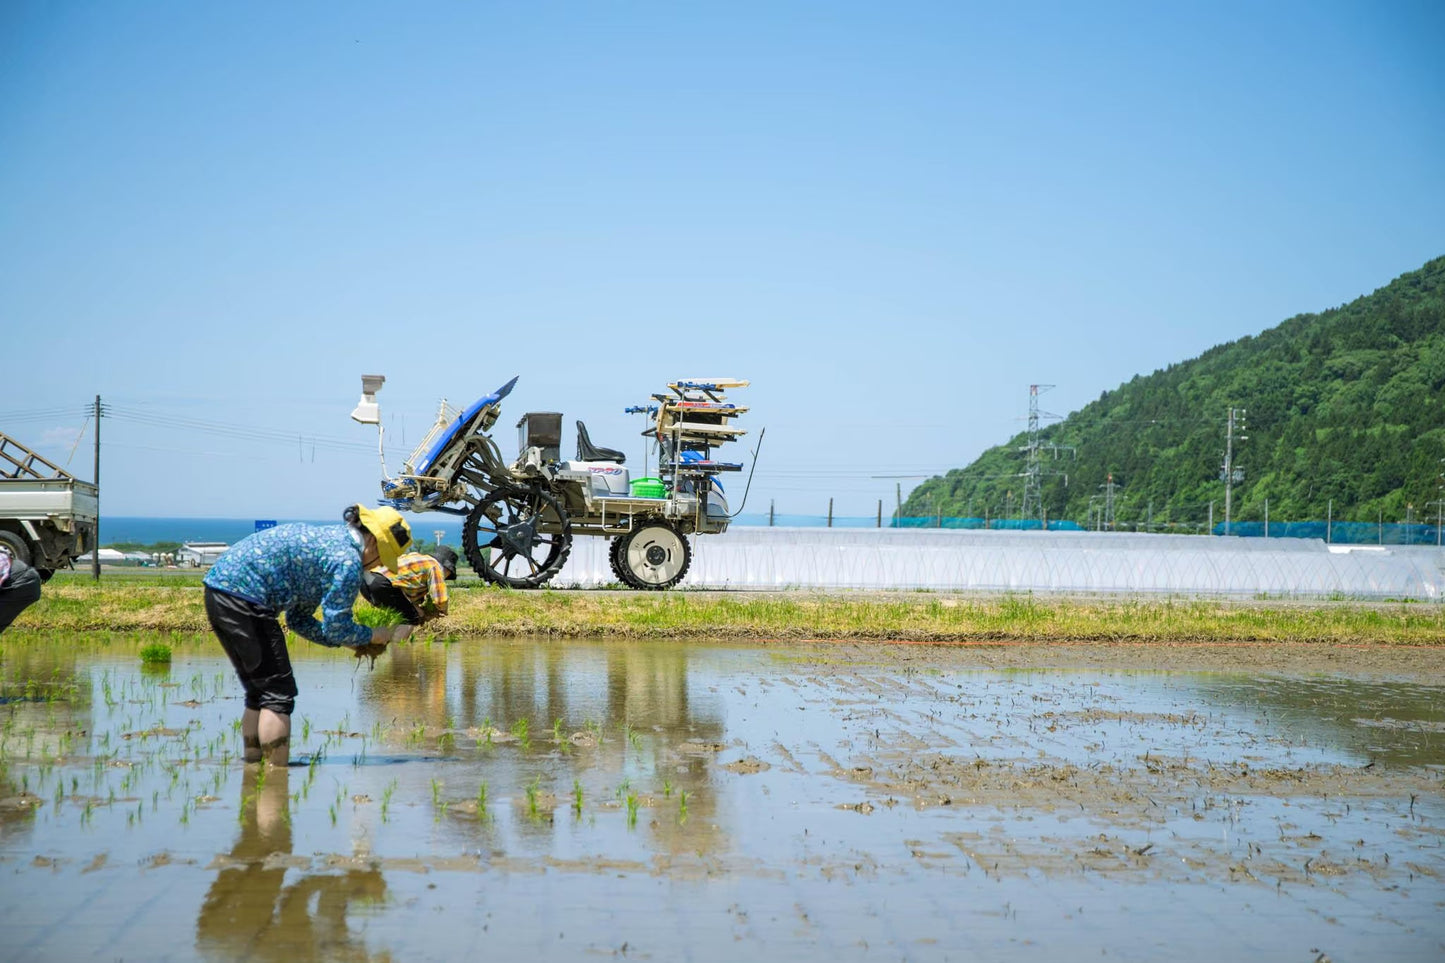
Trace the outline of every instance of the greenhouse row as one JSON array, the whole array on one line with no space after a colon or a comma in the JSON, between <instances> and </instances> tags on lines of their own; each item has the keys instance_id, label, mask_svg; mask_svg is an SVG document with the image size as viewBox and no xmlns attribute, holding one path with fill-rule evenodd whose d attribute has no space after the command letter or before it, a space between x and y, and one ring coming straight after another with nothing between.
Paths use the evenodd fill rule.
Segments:
<instances>
[{"instance_id":1,"label":"greenhouse row","mask_svg":"<svg viewBox=\"0 0 1445 963\"><path fill-rule=\"evenodd\" d=\"M743 589L857 589L1160 595L1191 597L1274 597L1445 600L1445 553L1435 547L1338 545L1311 538L1252 538L1097 532L775 528L737 527L720 536L693 539L693 558L680 588ZM554 585L594 586L614 582L603 539L578 539Z\"/></svg>"}]
</instances>

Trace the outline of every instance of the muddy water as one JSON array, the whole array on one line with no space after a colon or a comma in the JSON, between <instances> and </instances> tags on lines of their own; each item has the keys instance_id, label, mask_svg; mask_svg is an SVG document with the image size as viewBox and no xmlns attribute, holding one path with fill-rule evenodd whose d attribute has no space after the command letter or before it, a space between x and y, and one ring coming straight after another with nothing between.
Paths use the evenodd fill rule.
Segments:
<instances>
[{"instance_id":1,"label":"muddy water","mask_svg":"<svg viewBox=\"0 0 1445 963\"><path fill-rule=\"evenodd\" d=\"M32 639L5 647L0 692L0 959L564 959L606 957L655 960L834 959L1439 959L1445 952L1445 659L1433 652L1313 650L1284 659L1220 651L959 649L907 646L748 647L636 643L474 642L398 647L369 669L329 650L299 647L295 767L261 776L239 764L238 687L209 641L181 644L168 671L142 671L136 638L98 646Z\"/></svg>"}]
</instances>

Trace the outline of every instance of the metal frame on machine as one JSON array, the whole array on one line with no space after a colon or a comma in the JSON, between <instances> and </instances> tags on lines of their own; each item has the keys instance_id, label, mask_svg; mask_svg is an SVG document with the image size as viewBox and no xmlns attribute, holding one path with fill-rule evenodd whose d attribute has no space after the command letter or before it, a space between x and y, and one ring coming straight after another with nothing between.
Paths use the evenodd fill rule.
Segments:
<instances>
[{"instance_id":1,"label":"metal frame on machine","mask_svg":"<svg viewBox=\"0 0 1445 963\"><path fill-rule=\"evenodd\" d=\"M506 463L489 432L499 416L500 404L518 380L514 379L462 411L442 401L434 424L394 478L387 477L383 457L383 502L411 512L439 511L466 517L462 538L469 561L484 579L520 588L543 585L562 567L575 534L612 538L611 565L621 581L638 589L668 588L680 581L690 564L689 535L722 533L731 521L720 496L719 474L741 470L741 463L714 461L712 451L747 434L731 422L749 409L727 401L724 391L749 386L747 381L732 379L682 380L667 384L669 391L651 396L659 402L644 433L658 443L662 498L594 492L590 472L567 469L562 461L550 461L537 446L525 448L513 464ZM364 375L363 403L352 415L356 420L381 425L374 394L385 378ZM509 567L520 558L521 569L514 574Z\"/></svg>"}]
</instances>

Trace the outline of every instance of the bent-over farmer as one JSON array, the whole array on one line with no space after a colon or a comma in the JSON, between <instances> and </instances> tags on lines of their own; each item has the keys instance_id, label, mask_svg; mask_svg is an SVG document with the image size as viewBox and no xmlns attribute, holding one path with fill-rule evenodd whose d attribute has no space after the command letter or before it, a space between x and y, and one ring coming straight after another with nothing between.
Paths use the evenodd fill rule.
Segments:
<instances>
[{"instance_id":1,"label":"bent-over farmer","mask_svg":"<svg viewBox=\"0 0 1445 963\"><path fill-rule=\"evenodd\" d=\"M351 612L365 571L378 565L394 566L411 540L409 527L398 512L388 507L368 508L358 504L345 509L342 525L326 526L287 524L260 531L239 541L214 564L204 579L206 616L233 664L246 694L242 722L245 762L267 761L274 766L285 766L289 760L290 719L298 692L279 615L285 613L287 628L309 641L331 647L382 646L405 638L412 631L409 625L369 628L355 622Z\"/></svg>"}]
</instances>

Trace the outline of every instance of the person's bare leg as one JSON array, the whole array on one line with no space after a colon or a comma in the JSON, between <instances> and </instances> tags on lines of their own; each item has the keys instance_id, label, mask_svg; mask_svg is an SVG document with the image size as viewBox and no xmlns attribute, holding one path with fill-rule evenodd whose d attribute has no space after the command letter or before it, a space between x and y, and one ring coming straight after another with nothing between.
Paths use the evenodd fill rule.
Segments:
<instances>
[{"instance_id":1,"label":"person's bare leg","mask_svg":"<svg viewBox=\"0 0 1445 963\"><path fill-rule=\"evenodd\" d=\"M285 768L289 762L289 740L291 728L290 716L281 714L269 709L262 708L259 713L258 726L259 752L272 767Z\"/></svg>"},{"instance_id":2,"label":"person's bare leg","mask_svg":"<svg viewBox=\"0 0 1445 963\"><path fill-rule=\"evenodd\" d=\"M259 763L262 758L261 744L259 736L259 730L260 710L246 708L243 713L242 722L242 727L244 762L249 763Z\"/></svg>"}]
</instances>

